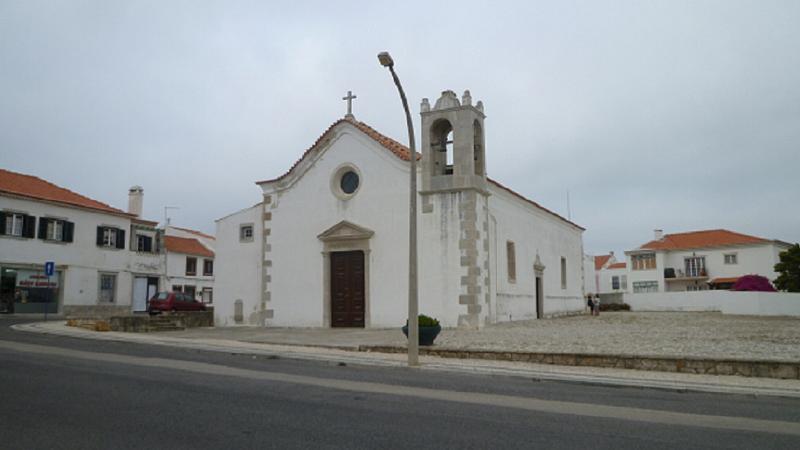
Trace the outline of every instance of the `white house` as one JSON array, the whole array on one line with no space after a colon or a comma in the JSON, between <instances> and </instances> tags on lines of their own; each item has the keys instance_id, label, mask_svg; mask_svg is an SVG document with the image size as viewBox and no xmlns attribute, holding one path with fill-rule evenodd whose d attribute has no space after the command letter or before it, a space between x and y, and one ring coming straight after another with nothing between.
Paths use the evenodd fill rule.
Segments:
<instances>
[{"instance_id":1,"label":"white house","mask_svg":"<svg viewBox=\"0 0 800 450\"><path fill-rule=\"evenodd\" d=\"M188 293L205 303L209 304L213 302L214 271L214 246L215 238L199 231L167 225L165 229L166 274L167 278L167 285L172 291Z\"/></svg>"},{"instance_id":2,"label":"white house","mask_svg":"<svg viewBox=\"0 0 800 450\"><path fill-rule=\"evenodd\" d=\"M628 291L627 274L627 264L624 262L614 262L607 265L597 271L598 288L597 292L600 294L604 294L623 293Z\"/></svg>"},{"instance_id":3,"label":"white house","mask_svg":"<svg viewBox=\"0 0 800 450\"><path fill-rule=\"evenodd\" d=\"M761 275L773 280L778 276L774 271L774 265L779 262L779 253L790 247L788 243L743 234L721 229L665 234L660 230L655 230L654 239L633 250L626 251L629 293L691 291L713 289L729 289L740 276L751 274Z\"/></svg>"},{"instance_id":4,"label":"white house","mask_svg":"<svg viewBox=\"0 0 800 450\"><path fill-rule=\"evenodd\" d=\"M37 177L0 169L0 312L35 313L45 312L71 314L124 314L145 309L147 298L159 289L165 261L160 250L161 233L156 228L157 223L140 219L144 191L136 185L129 191L129 212L123 211L55 185ZM55 261L55 274L48 278L43 271L46 261Z\"/></svg>"},{"instance_id":5,"label":"white house","mask_svg":"<svg viewBox=\"0 0 800 450\"><path fill-rule=\"evenodd\" d=\"M585 284L584 289L585 293L590 294L610 293L609 286L610 281L605 279L603 271L608 269L612 265L618 263L613 251L608 254L595 256L585 255L585 263L584 267L585 279Z\"/></svg>"},{"instance_id":6,"label":"white house","mask_svg":"<svg viewBox=\"0 0 800 450\"><path fill-rule=\"evenodd\" d=\"M331 125L286 173L276 178L257 182L263 193L262 202L216 221L215 319L218 325L247 324L322 327L394 327L403 324L407 315L409 167L410 150L380 133L349 115ZM452 91L445 91L432 108L425 98L422 103L421 153L418 177L419 281L420 312L438 318L444 326L478 327L489 323L579 312L583 311L582 228L486 176L483 103L473 105L468 90L460 101Z\"/></svg>"}]
</instances>

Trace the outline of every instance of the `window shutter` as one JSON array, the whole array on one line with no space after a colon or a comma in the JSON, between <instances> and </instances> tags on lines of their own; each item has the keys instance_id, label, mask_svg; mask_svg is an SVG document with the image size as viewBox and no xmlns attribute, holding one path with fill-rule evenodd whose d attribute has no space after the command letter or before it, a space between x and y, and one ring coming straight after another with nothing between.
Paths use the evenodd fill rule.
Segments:
<instances>
[{"instance_id":1,"label":"window shutter","mask_svg":"<svg viewBox=\"0 0 800 450\"><path fill-rule=\"evenodd\" d=\"M24 215L23 218L23 237L30 238L35 238L35 229L36 217Z\"/></svg>"},{"instance_id":2,"label":"window shutter","mask_svg":"<svg viewBox=\"0 0 800 450\"><path fill-rule=\"evenodd\" d=\"M116 244L116 248L120 249L124 249L125 247L125 230L119 229L117 231Z\"/></svg>"},{"instance_id":3,"label":"window shutter","mask_svg":"<svg viewBox=\"0 0 800 450\"><path fill-rule=\"evenodd\" d=\"M103 246L103 236L105 227L99 226L97 228L97 233L96 244L99 246Z\"/></svg>"},{"instance_id":4,"label":"window shutter","mask_svg":"<svg viewBox=\"0 0 800 450\"><path fill-rule=\"evenodd\" d=\"M6 213L2 212L0 212L0 235L5 235L6 233L5 226L6 228Z\"/></svg>"},{"instance_id":5,"label":"window shutter","mask_svg":"<svg viewBox=\"0 0 800 450\"><path fill-rule=\"evenodd\" d=\"M38 234L38 238L43 240L47 238L47 228L48 222L52 219L40 218L39 221Z\"/></svg>"},{"instance_id":6,"label":"window shutter","mask_svg":"<svg viewBox=\"0 0 800 450\"><path fill-rule=\"evenodd\" d=\"M148 236L149 237L146 237L144 244L144 250L147 252L152 252L153 248L152 242L152 238Z\"/></svg>"},{"instance_id":7,"label":"window shutter","mask_svg":"<svg viewBox=\"0 0 800 450\"><path fill-rule=\"evenodd\" d=\"M74 227L74 223L66 221L64 221L63 224L62 242L73 242Z\"/></svg>"}]
</instances>

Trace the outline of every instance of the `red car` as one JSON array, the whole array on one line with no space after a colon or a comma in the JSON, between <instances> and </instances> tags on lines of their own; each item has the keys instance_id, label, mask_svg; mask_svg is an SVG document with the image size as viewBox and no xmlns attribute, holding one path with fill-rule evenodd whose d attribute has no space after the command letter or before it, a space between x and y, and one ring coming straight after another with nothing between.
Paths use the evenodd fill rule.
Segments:
<instances>
[{"instance_id":1,"label":"red car","mask_svg":"<svg viewBox=\"0 0 800 450\"><path fill-rule=\"evenodd\" d=\"M167 311L169 312L186 311L206 311L205 305L195 299L191 295L180 292L160 292L151 298L148 303L148 313L152 315Z\"/></svg>"}]
</instances>

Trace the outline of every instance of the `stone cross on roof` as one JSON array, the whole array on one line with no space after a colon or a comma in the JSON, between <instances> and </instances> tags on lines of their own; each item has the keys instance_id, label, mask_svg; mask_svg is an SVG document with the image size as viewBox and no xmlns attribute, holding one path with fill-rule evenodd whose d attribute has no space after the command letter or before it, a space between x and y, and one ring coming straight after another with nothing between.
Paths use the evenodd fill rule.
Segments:
<instances>
[{"instance_id":1,"label":"stone cross on roof","mask_svg":"<svg viewBox=\"0 0 800 450\"><path fill-rule=\"evenodd\" d=\"M353 95L351 91L348 91L348 92L347 96L343 97L342 100L346 100L347 102L347 113L345 117L346 118L350 119L354 119L354 115L352 113L352 100L357 98L357 96Z\"/></svg>"}]
</instances>

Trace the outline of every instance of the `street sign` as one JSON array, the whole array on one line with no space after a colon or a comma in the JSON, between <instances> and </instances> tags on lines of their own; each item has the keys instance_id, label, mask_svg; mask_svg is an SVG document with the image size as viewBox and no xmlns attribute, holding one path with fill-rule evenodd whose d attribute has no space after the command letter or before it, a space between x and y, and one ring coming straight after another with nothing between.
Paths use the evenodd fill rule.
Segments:
<instances>
[{"instance_id":1,"label":"street sign","mask_svg":"<svg viewBox=\"0 0 800 450\"><path fill-rule=\"evenodd\" d=\"M55 264L53 261L49 261L45 263L45 275L49 277L54 275Z\"/></svg>"}]
</instances>

